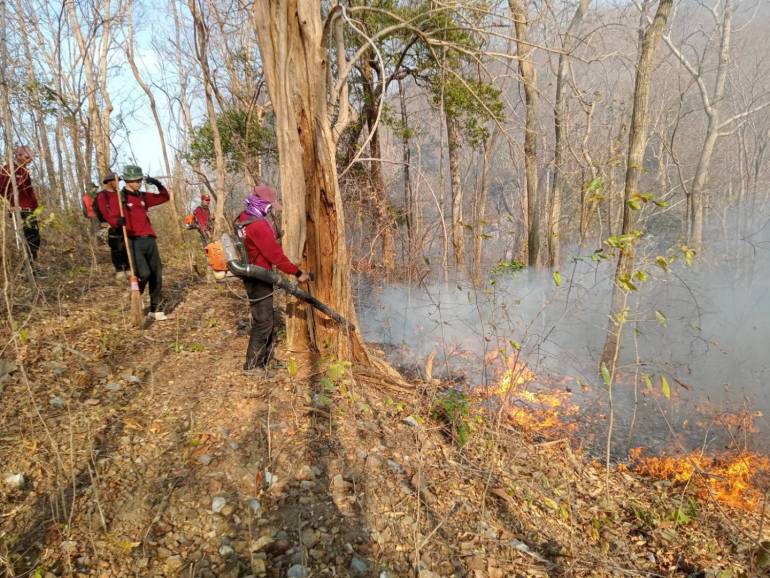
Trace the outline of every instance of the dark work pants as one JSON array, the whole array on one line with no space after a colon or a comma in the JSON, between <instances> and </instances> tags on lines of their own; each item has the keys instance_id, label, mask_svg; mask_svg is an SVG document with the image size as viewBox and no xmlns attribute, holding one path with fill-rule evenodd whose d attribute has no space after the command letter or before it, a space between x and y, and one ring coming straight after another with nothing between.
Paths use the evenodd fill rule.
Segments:
<instances>
[{"instance_id":1,"label":"dark work pants","mask_svg":"<svg viewBox=\"0 0 770 578\"><path fill-rule=\"evenodd\" d=\"M23 222L23 231L25 239L31 255L32 260L36 260L41 243L41 239L38 222L32 211L21 210L21 215Z\"/></svg>"},{"instance_id":2,"label":"dark work pants","mask_svg":"<svg viewBox=\"0 0 770 578\"><path fill-rule=\"evenodd\" d=\"M155 238L150 236L130 238L131 248L134 260L136 274L139 279L139 284L140 292L144 292L145 287L149 284L150 300L150 311L154 312L159 308L161 299L162 283L162 265L157 243Z\"/></svg>"},{"instance_id":3,"label":"dark work pants","mask_svg":"<svg viewBox=\"0 0 770 578\"><path fill-rule=\"evenodd\" d=\"M246 370L265 366L270 358L273 348L273 331L274 327L272 285L253 279L243 279L249 300L252 320L250 337L244 366Z\"/></svg>"},{"instance_id":4,"label":"dark work pants","mask_svg":"<svg viewBox=\"0 0 770 578\"><path fill-rule=\"evenodd\" d=\"M120 272L129 270L129 263L128 256L124 241L122 230L110 228L108 232L108 243L110 250L112 263L116 272Z\"/></svg>"}]
</instances>

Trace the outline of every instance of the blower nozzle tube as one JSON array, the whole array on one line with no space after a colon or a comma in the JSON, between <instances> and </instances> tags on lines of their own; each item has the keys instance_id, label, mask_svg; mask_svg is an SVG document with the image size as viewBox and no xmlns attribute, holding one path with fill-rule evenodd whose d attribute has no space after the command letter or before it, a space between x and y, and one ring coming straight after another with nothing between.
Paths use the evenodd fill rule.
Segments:
<instances>
[{"instance_id":1,"label":"blower nozzle tube","mask_svg":"<svg viewBox=\"0 0 770 578\"><path fill-rule=\"evenodd\" d=\"M223 234L221 240L223 250L228 268L234 275L258 280L279 287L288 293L306 302L340 324L351 330L356 329L348 320L309 293L301 289L279 274L253 264L244 263L238 249L229 234Z\"/></svg>"}]
</instances>

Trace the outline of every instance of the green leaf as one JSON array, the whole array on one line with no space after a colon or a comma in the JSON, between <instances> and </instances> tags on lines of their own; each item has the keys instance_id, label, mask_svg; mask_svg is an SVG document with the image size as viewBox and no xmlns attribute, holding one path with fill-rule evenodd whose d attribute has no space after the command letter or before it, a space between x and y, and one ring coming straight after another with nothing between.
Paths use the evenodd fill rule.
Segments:
<instances>
[{"instance_id":1,"label":"green leaf","mask_svg":"<svg viewBox=\"0 0 770 578\"><path fill-rule=\"evenodd\" d=\"M21 344L24 345L28 343L29 341L29 329L25 328L19 331L19 339Z\"/></svg>"},{"instance_id":2,"label":"green leaf","mask_svg":"<svg viewBox=\"0 0 770 578\"><path fill-rule=\"evenodd\" d=\"M636 200L628 200L627 203L630 209L636 211L640 210L641 206L640 202Z\"/></svg>"},{"instance_id":3,"label":"green leaf","mask_svg":"<svg viewBox=\"0 0 770 578\"><path fill-rule=\"evenodd\" d=\"M644 383L646 388L650 391L654 390L653 389L652 379L651 379L650 375L646 374L642 374L642 379Z\"/></svg>"},{"instance_id":4,"label":"green leaf","mask_svg":"<svg viewBox=\"0 0 770 578\"><path fill-rule=\"evenodd\" d=\"M559 271L554 271L552 274L553 279L557 287L561 285L562 280L561 275Z\"/></svg>"},{"instance_id":5,"label":"green leaf","mask_svg":"<svg viewBox=\"0 0 770 578\"><path fill-rule=\"evenodd\" d=\"M667 201L657 200L653 200L654 204L658 206L658 207L665 208L669 206L671 204Z\"/></svg>"},{"instance_id":6,"label":"green leaf","mask_svg":"<svg viewBox=\"0 0 770 578\"><path fill-rule=\"evenodd\" d=\"M669 383L665 376L661 375L660 379L661 385L661 389L662 393L665 398L670 400L671 396L671 392Z\"/></svg>"},{"instance_id":7,"label":"green leaf","mask_svg":"<svg viewBox=\"0 0 770 578\"><path fill-rule=\"evenodd\" d=\"M606 386L609 387L611 383L612 378L610 372L608 368L604 362L602 362L600 367L601 375Z\"/></svg>"},{"instance_id":8,"label":"green leaf","mask_svg":"<svg viewBox=\"0 0 770 578\"><path fill-rule=\"evenodd\" d=\"M587 184L586 189L587 192L593 192L599 190L603 187L603 180L598 177L594 178Z\"/></svg>"},{"instance_id":9,"label":"green leaf","mask_svg":"<svg viewBox=\"0 0 770 578\"><path fill-rule=\"evenodd\" d=\"M646 271L640 270L634 274L634 276L637 280L641 282L645 282L648 278L649 277Z\"/></svg>"},{"instance_id":10,"label":"green leaf","mask_svg":"<svg viewBox=\"0 0 770 578\"><path fill-rule=\"evenodd\" d=\"M288 360L287 364L287 368L288 372L291 377L296 377L296 376L298 372L298 363L296 359L292 357Z\"/></svg>"},{"instance_id":11,"label":"green leaf","mask_svg":"<svg viewBox=\"0 0 770 578\"><path fill-rule=\"evenodd\" d=\"M667 325L667 318L664 313L659 310L655 310L655 315L658 322L662 327L666 327Z\"/></svg>"},{"instance_id":12,"label":"green leaf","mask_svg":"<svg viewBox=\"0 0 770 578\"><path fill-rule=\"evenodd\" d=\"M686 513L681 506L673 513L672 519L678 524L684 525L688 524L691 520L690 516Z\"/></svg>"},{"instance_id":13,"label":"green leaf","mask_svg":"<svg viewBox=\"0 0 770 578\"><path fill-rule=\"evenodd\" d=\"M559 508L558 504L552 499L547 497L543 497L542 500L543 504L547 507L552 510L558 510Z\"/></svg>"},{"instance_id":14,"label":"green leaf","mask_svg":"<svg viewBox=\"0 0 770 578\"><path fill-rule=\"evenodd\" d=\"M659 267L663 270L667 272L669 271L669 263L665 257L661 256L657 256L656 258L656 262Z\"/></svg>"}]
</instances>

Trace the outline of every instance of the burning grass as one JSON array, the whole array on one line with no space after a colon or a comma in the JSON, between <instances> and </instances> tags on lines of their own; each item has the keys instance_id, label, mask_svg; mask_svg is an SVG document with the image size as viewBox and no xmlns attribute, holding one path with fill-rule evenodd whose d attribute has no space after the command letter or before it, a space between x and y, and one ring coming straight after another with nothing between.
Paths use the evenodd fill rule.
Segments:
<instances>
[{"instance_id":1,"label":"burning grass","mask_svg":"<svg viewBox=\"0 0 770 578\"><path fill-rule=\"evenodd\" d=\"M655 478L669 480L675 483L690 485L701 499L714 498L725 504L747 510L753 510L762 505L765 492L760 488L760 484L770 473L770 459L766 456L748 452L715 456L708 456L695 452L682 456L644 456L643 448L636 448L630 451L631 469L639 474Z\"/></svg>"}]
</instances>

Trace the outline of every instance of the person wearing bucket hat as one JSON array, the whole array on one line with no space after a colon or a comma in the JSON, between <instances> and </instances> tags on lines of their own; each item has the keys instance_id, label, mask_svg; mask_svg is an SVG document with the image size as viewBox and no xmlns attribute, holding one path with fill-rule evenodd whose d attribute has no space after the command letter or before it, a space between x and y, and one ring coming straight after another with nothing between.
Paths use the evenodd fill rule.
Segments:
<instances>
[{"instance_id":1,"label":"person wearing bucket hat","mask_svg":"<svg viewBox=\"0 0 770 578\"><path fill-rule=\"evenodd\" d=\"M150 300L149 316L157 320L165 320L166 316L161 307L162 285L162 264L155 233L148 215L149 208L168 202L170 196L168 191L158 179L143 175L141 167L134 165L125 165L122 176L125 185L120 194L122 200L124 217L111 218L110 226L125 227L134 261L135 273L139 280L139 291L144 292L145 287L149 286ZM153 194L141 190L143 180L156 187L158 192Z\"/></svg>"},{"instance_id":2,"label":"person wearing bucket hat","mask_svg":"<svg viewBox=\"0 0 770 578\"><path fill-rule=\"evenodd\" d=\"M274 266L286 274L295 276L300 283L307 281L310 276L304 272L285 255L276 237L275 231L268 219L273 207L279 206L277 191L266 185L261 185L254 188L249 196L244 200L245 209L237 218L235 224L236 233L242 239L248 255L248 262L271 271ZM244 277L244 282L250 305L252 321L250 338L247 348L246 358L243 368L248 371L266 366L273 352L274 315L273 310L273 285L261 281Z\"/></svg>"},{"instance_id":3,"label":"person wearing bucket hat","mask_svg":"<svg viewBox=\"0 0 770 578\"><path fill-rule=\"evenodd\" d=\"M117 282L122 282L130 276L128 255L121 228L118 226L120 215L118 191L119 187L119 177L115 172L109 171L102 176L102 188L97 195L96 200L97 215L99 219L109 225L107 232L107 242L110 249L112 263L115 269L115 277Z\"/></svg>"}]
</instances>

